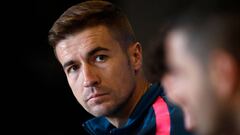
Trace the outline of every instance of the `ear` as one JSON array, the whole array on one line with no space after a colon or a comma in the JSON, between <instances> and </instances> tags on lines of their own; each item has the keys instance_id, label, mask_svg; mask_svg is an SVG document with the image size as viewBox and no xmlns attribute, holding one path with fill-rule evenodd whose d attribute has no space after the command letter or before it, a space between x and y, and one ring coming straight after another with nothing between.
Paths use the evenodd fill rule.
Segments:
<instances>
[{"instance_id":1,"label":"ear","mask_svg":"<svg viewBox=\"0 0 240 135\"><path fill-rule=\"evenodd\" d=\"M210 77L210 81L212 82L214 89L218 95L221 99L231 98L232 95L236 93L234 92L237 91L238 79L238 70L237 63L231 55L226 52L218 50L211 54L209 64Z\"/></svg>"},{"instance_id":2,"label":"ear","mask_svg":"<svg viewBox=\"0 0 240 135\"><path fill-rule=\"evenodd\" d=\"M129 46L128 50L128 54L129 56L130 62L133 68L137 71L141 69L142 65L142 48L140 43L138 42L135 43Z\"/></svg>"}]
</instances>

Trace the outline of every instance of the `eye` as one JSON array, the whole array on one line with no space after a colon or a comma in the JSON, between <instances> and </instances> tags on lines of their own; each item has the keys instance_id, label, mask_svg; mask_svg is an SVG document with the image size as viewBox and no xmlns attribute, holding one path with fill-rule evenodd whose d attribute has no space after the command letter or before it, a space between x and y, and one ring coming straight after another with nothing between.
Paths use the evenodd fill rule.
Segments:
<instances>
[{"instance_id":1,"label":"eye","mask_svg":"<svg viewBox=\"0 0 240 135\"><path fill-rule=\"evenodd\" d=\"M76 72L79 68L79 65L74 65L70 66L67 70L67 73L72 73Z\"/></svg>"},{"instance_id":2,"label":"eye","mask_svg":"<svg viewBox=\"0 0 240 135\"><path fill-rule=\"evenodd\" d=\"M98 62L105 62L107 58L107 56L105 55L99 55L95 57L95 61Z\"/></svg>"}]
</instances>

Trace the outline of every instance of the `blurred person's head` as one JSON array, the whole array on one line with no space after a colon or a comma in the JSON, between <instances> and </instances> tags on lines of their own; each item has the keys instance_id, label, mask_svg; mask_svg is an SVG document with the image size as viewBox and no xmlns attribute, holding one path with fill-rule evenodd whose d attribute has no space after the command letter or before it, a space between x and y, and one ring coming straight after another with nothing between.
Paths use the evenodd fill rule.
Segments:
<instances>
[{"instance_id":1,"label":"blurred person's head","mask_svg":"<svg viewBox=\"0 0 240 135\"><path fill-rule=\"evenodd\" d=\"M62 65L70 86L74 95L78 101L84 108L88 112L95 116L105 116L110 119L111 123L117 127L122 126L128 116L134 108L138 101L144 93L146 82L141 72L142 57L141 46L135 39L135 35L127 18L123 11L107 1L88 1L72 6L67 10L56 20L49 33L49 41L55 52L57 58ZM118 117L122 122L118 123L114 122Z\"/></svg>"},{"instance_id":2,"label":"blurred person's head","mask_svg":"<svg viewBox=\"0 0 240 135\"><path fill-rule=\"evenodd\" d=\"M156 63L151 67L156 67L155 65L162 65L167 64L154 74L159 74L159 80L163 81L167 94L172 101L182 107L185 115L185 121L186 127L190 130L194 130L198 133L203 135L212 134L239 134L240 124L240 110L239 106L240 100L240 18L239 13L234 10L223 10L215 9L207 10L205 11L196 9L186 13L181 18L169 25L172 25L165 31L164 38L154 46L153 47L154 52L149 60L152 60ZM160 53L156 53L160 51L165 53L164 58ZM160 56L163 61L158 61ZM168 70L164 75L163 70Z\"/></svg>"}]
</instances>

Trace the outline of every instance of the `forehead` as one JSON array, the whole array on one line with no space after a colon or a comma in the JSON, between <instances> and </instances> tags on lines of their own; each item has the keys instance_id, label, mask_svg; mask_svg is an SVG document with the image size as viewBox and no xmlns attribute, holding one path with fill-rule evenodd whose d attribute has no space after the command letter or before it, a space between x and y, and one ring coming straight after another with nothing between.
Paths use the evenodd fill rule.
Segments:
<instances>
[{"instance_id":1,"label":"forehead","mask_svg":"<svg viewBox=\"0 0 240 135\"><path fill-rule=\"evenodd\" d=\"M168 56L174 56L178 57L183 56L187 56L185 55L189 53L187 52L189 52L187 48L188 40L186 33L182 31L178 30L179 31L174 31L170 32L167 36L166 42L166 46L165 46L167 53Z\"/></svg>"},{"instance_id":2,"label":"forehead","mask_svg":"<svg viewBox=\"0 0 240 135\"><path fill-rule=\"evenodd\" d=\"M191 65L199 65L199 61L195 56L189 47L191 44L188 34L184 31L178 30L179 31L174 31L170 32L167 36L165 45L166 57L167 63L173 66L177 66L186 67L186 69L193 67L195 67Z\"/></svg>"},{"instance_id":3,"label":"forehead","mask_svg":"<svg viewBox=\"0 0 240 135\"><path fill-rule=\"evenodd\" d=\"M69 57L76 54L86 55L89 51L97 47L101 47L106 48L110 50L114 48L118 48L120 47L118 42L113 38L109 31L107 27L100 25L98 26L87 28L77 33L67 37L67 38L59 42L56 47L56 54L58 58L60 61L60 63L63 58Z\"/></svg>"}]
</instances>

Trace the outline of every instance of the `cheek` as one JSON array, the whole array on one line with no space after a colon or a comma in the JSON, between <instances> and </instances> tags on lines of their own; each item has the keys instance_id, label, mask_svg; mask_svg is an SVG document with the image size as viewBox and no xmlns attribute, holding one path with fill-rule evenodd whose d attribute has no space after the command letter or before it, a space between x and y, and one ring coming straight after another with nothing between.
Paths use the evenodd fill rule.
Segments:
<instances>
[{"instance_id":1,"label":"cheek","mask_svg":"<svg viewBox=\"0 0 240 135\"><path fill-rule=\"evenodd\" d=\"M200 99L204 98L203 95L205 93L204 90L205 92L204 88L203 79L199 74L194 74L196 75L192 75L194 76L188 79L191 79L189 80L189 84L187 85L186 83L186 86L188 90L188 91L189 95L188 93L189 98L197 103L198 103Z\"/></svg>"},{"instance_id":2,"label":"cheek","mask_svg":"<svg viewBox=\"0 0 240 135\"><path fill-rule=\"evenodd\" d=\"M83 99L84 95L83 91L83 87L80 79L76 80L78 79L74 80L70 79L72 78L68 78L68 82L71 89L73 93L73 94L80 104L83 105L84 104Z\"/></svg>"},{"instance_id":3,"label":"cheek","mask_svg":"<svg viewBox=\"0 0 240 135\"><path fill-rule=\"evenodd\" d=\"M116 97L121 96L128 95L129 92L130 94L130 88L131 90L134 84L135 84L134 79L130 72L126 70L125 71L121 70L118 70L118 72L114 74L113 78L109 79L108 85L111 86L112 90L116 90L114 92Z\"/></svg>"},{"instance_id":4,"label":"cheek","mask_svg":"<svg viewBox=\"0 0 240 135\"><path fill-rule=\"evenodd\" d=\"M183 77L179 76L174 76L168 75L170 76L166 76L162 81L167 95L170 101L171 101L179 106L184 108L188 108L188 106L187 106L190 99L189 98L189 85L186 85L190 83L186 83L186 76Z\"/></svg>"},{"instance_id":5,"label":"cheek","mask_svg":"<svg viewBox=\"0 0 240 135\"><path fill-rule=\"evenodd\" d=\"M187 83L185 78L181 79L179 79L174 82L173 87L173 92L172 92L175 96L176 100L178 100L178 102L184 102L182 103L186 102L187 99L188 101L187 97L189 93L189 83Z\"/></svg>"},{"instance_id":6,"label":"cheek","mask_svg":"<svg viewBox=\"0 0 240 135\"><path fill-rule=\"evenodd\" d=\"M128 64L124 63L123 63L111 68L111 71L109 71L111 75L104 74L105 77L108 77L108 80L105 85L108 85L113 90L115 91L111 92L115 95L112 95L116 98L119 98L119 100L128 96L133 88L135 84L135 79L133 72ZM122 66L119 66L120 65Z\"/></svg>"},{"instance_id":7,"label":"cheek","mask_svg":"<svg viewBox=\"0 0 240 135\"><path fill-rule=\"evenodd\" d=\"M115 61L111 63L104 73L101 75L104 76L110 82L111 82L119 87L124 87L126 85L131 84L134 77L133 71L126 58L119 60L115 60ZM108 84L111 85L111 83Z\"/></svg>"},{"instance_id":8,"label":"cheek","mask_svg":"<svg viewBox=\"0 0 240 135\"><path fill-rule=\"evenodd\" d=\"M179 97L182 96L178 94L179 92L178 86L177 85L175 81L174 82L174 77L172 77L169 75L170 76L165 76L162 81L163 86L167 95L169 99L170 100L175 103L177 104L181 104L180 103Z\"/></svg>"},{"instance_id":9,"label":"cheek","mask_svg":"<svg viewBox=\"0 0 240 135\"><path fill-rule=\"evenodd\" d=\"M198 93L196 92L197 88L197 84L196 84L194 79L190 78L187 74L184 74L184 76L181 76L173 77L167 81L163 81L165 82L163 83L167 94L170 99L171 100L177 104L181 106L185 106L183 105L188 104L194 100L195 100Z\"/></svg>"},{"instance_id":10,"label":"cheek","mask_svg":"<svg viewBox=\"0 0 240 135\"><path fill-rule=\"evenodd\" d=\"M78 93L79 90L77 89L81 88L80 85L79 81L75 80L71 79L73 78L68 78L68 82L70 87L74 94L74 95Z\"/></svg>"}]
</instances>

